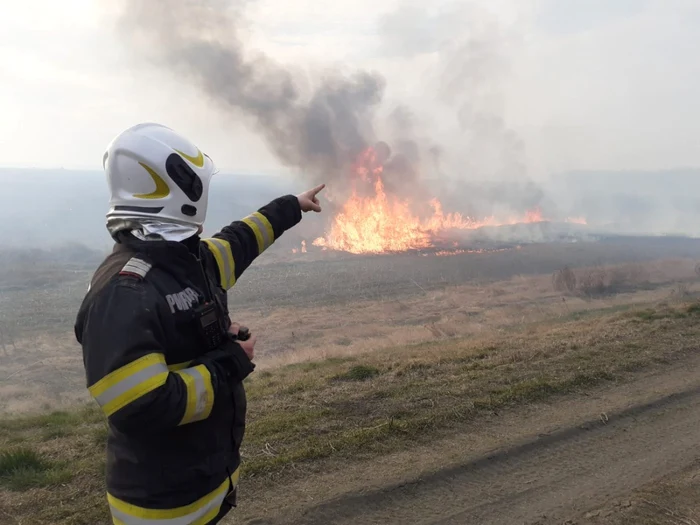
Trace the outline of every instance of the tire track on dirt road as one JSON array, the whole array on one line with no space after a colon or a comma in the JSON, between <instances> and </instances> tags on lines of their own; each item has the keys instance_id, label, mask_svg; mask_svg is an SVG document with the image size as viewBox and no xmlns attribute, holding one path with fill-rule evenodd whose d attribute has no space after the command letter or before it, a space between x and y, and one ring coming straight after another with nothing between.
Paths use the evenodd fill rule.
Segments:
<instances>
[{"instance_id":1,"label":"tire track on dirt road","mask_svg":"<svg viewBox=\"0 0 700 525\"><path fill-rule=\"evenodd\" d=\"M383 523L436 525L495 524L561 524L612 497L629 492L638 487L682 468L700 457L700 379L696 384L682 391L624 409L607 417L560 430L436 473L372 492L341 497L306 510L303 516L282 522L307 525L334 524L378 524Z\"/></svg>"}]
</instances>

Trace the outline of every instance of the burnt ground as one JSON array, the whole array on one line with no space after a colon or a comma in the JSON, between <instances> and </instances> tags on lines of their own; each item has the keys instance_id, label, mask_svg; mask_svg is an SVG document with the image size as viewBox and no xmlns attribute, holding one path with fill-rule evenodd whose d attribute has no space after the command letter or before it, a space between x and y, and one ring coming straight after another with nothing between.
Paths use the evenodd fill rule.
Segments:
<instances>
[{"instance_id":1,"label":"burnt ground","mask_svg":"<svg viewBox=\"0 0 700 525\"><path fill-rule=\"evenodd\" d=\"M231 303L245 308L336 303L360 299L372 299L403 296L414 293L416 289L434 290L471 281L486 282L504 280L516 275L550 274L566 265L580 267L679 258L700 259L700 239L661 237L609 237L596 242L575 242L521 245L519 250L512 245L488 245L483 248L499 249L508 248L503 251L487 251L483 253L466 253L450 256L436 256L434 250L404 254L318 258L318 254L297 254L292 262L254 265L242 277L231 295Z\"/></svg>"},{"instance_id":2,"label":"burnt ground","mask_svg":"<svg viewBox=\"0 0 700 525\"><path fill-rule=\"evenodd\" d=\"M475 247L506 250L439 256L432 250L409 253L370 256L320 252L293 254L274 246L246 271L230 294L231 310L271 310L279 307L314 306L349 303L360 300L397 299L421 292L432 291L469 282L479 284L509 279L514 276L549 274L567 265L573 268L679 258L700 260L700 239L665 237L607 237L594 242L569 242L520 245L487 243ZM66 253L28 252L19 257L0 253L0 263L5 267L0 279L0 329L8 340L20 338L24 334L41 334L53 331L70 332L91 275L100 260L101 255L82 250L68 260Z\"/></svg>"}]
</instances>

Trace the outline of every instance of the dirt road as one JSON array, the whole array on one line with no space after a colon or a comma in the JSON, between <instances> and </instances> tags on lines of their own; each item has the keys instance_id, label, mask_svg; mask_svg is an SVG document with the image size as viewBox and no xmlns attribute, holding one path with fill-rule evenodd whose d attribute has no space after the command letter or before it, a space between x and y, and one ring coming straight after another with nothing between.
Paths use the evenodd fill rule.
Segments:
<instances>
[{"instance_id":1,"label":"dirt road","mask_svg":"<svg viewBox=\"0 0 700 525\"><path fill-rule=\"evenodd\" d=\"M635 491L645 486L674 485L674 476L688 475L700 456L700 357L693 357L682 362L664 366L629 383L584 396L531 407L524 412L498 415L481 427L421 450L402 453L369 465L357 465L338 473L318 476L287 490L286 496L267 494L267 511L276 517L251 520L247 523L324 524L425 524L440 525L632 523L675 523L691 525L699 522L686 516L700 508L700 487L694 483L694 509L679 511L670 504L658 503L653 517L623 519L633 511L636 503ZM611 511L621 507L625 513Z\"/></svg>"}]
</instances>

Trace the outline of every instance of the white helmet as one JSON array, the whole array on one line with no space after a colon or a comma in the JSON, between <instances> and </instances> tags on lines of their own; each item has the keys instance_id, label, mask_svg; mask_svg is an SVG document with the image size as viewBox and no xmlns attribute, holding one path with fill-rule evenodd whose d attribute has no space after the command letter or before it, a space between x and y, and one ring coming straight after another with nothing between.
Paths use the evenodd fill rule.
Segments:
<instances>
[{"instance_id":1,"label":"white helmet","mask_svg":"<svg viewBox=\"0 0 700 525\"><path fill-rule=\"evenodd\" d=\"M110 208L107 214L107 223L124 221L155 220L167 223L176 223L197 228L201 227L206 217L209 184L215 169L212 160L189 141L165 126L154 123L142 123L123 131L108 146L103 158L103 164L110 192Z\"/></svg>"}]
</instances>

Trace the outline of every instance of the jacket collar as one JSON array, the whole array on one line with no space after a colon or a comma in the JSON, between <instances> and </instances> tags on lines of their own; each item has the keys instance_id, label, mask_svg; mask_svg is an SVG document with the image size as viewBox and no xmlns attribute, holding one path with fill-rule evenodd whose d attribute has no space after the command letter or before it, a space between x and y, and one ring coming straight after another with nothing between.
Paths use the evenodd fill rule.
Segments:
<instances>
[{"instance_id":1,"label":"jacket collar","mask_svg":"<svg viewBox=\"0 0 700 525\"><path fill-rule=\"evenodd\" d=\"M119 233L116 238L116 243L113 249L114 252L127 250L135 253L144 255L153 266L162 268L172 273L176 273L186 276L192 271L192 265L197 264L196 258L200 258L200 237L196 235L180 242L163 240L143 241L128 233Z\"/></svg>"}]
</instances>

